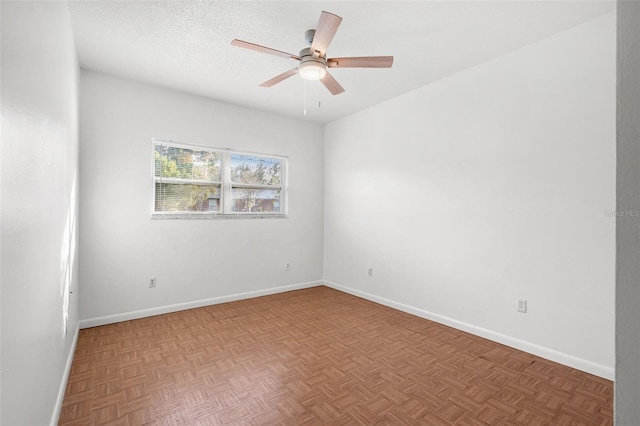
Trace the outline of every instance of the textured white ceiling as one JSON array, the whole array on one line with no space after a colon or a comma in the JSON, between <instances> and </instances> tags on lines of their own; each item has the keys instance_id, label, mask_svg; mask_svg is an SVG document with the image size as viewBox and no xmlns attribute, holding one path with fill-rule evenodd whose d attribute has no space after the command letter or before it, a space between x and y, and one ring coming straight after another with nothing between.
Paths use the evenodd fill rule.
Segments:
<instances>
[{"instance_id":1,"label":"textured white ceiling","mask_svg":"<svg viewBox=\"0 0 640 426\"><path fill-rule=\"evenodd\" d=\"M614 10L615 1L519 1L443 1L340 1L326 2L304 1L70 1L69 5L80 65L85 68L170 88L210 98L321 123L329 122L417 88ZM305 82L296 75L271 88L261 88L259 84L297 65L295 61L230 46L231 39L237 38L296 54L305 46L304 31L315 27L322 9L341 16L343 21L328 50L328 57L395 55L392 69L333 69L332 73L345 89L345 93L333 97L319 82L307 82L307 116L302 115L305 104Z\"/></svg>"}]
</instances>

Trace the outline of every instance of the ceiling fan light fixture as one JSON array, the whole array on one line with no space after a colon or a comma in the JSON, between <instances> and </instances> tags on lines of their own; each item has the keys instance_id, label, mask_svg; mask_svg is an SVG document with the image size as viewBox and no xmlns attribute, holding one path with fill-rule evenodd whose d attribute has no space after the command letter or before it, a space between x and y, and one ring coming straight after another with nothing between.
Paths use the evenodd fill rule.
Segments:
<instances>
[{"instance_id":1,"label":"ceiling fan light fixture","mask_svg":"<svg viewBox=\"0 0 640 426\"><path fill-rule=\"evenodd\" d=\"M319 61L315 61L312 60L301 63L298 69L298 72L301 77L306 80L321 80L326 74L326 65Z\"/></svg>"}]
</instances>

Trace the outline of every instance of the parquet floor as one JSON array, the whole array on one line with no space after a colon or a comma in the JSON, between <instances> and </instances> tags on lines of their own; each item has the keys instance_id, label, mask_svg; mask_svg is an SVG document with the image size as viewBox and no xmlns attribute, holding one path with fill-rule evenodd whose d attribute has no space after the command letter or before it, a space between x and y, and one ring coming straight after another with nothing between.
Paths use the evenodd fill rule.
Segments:
<instances>
[{"instance_id":1,"label":"parquet floor","mask_svg":"<svg viewBox=\"0 0 640 426\"><path fill-rule=\"evenodd\" d=\"M307 289L81 330L61 414L60 425L215 425L282 425L325 424L338 425L612 425L612 386L611 382L505 346L325 287Z\"/></svg>"}]
</instances>

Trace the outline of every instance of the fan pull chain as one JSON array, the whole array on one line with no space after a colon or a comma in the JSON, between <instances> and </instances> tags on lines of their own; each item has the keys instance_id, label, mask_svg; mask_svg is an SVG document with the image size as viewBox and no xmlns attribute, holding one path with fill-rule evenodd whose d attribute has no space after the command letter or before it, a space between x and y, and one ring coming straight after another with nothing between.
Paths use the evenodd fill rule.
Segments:
<instances>
[{"instance_id":1,"label":"fan pull chain","mask_svg":"<svg viewBox=\"0 0 640 426\"><path fill-rule=\"evenodd\" d=\"M318 90L318 107L320 110L321 106L321 95L322 91L321 84L317 84L316 86ZM320 83L321 77L320 73L320 69L318 69L318 83Z\"/></svg>"},{"instance_id":2,"label":"fan pull chain","mask_svg":"<svg viewBox=\"0 0 640 426\"><path fill-rule=\"evenodd\" d=\"M303 112L306 117L307 113L307 82L305 79L304 86L304 107Z\"/></svg>"}]
</instances>

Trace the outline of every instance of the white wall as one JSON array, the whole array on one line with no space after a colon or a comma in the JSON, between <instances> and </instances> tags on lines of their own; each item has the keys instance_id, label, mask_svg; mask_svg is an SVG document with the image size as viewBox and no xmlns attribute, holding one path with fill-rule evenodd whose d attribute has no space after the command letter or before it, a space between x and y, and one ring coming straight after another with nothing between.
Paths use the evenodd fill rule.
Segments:
<instances>
[{"instance_id":1,"label":"white wall","mask_svg":"<svg viewBox=\"0 0 640 426\"><path fill-rule=\"evenodd\" d=\"M640 2L618 1L618 66L617 173L617 211L621 214L617 219L616 257L617 261L616 330L615 424L622 426L636 424L640 418L640 341L639 335L640 321L640 184L640 78Z\"/></svg>"},{"instance_id":2,"label":"white wall","mask_svg":"<svg viewBox=\"0 0 640 426\"><path fill-rule=\"evenodd\" d=\"M120 314L149 310L132 316L161 312L161 307L250 292L258 292L289 285L317 284L322 277L323 193L323 130L321 126L95 73L81 71L80 121L81 229L80 237L82 290L81 301L81 317L83 326L126 318ZM150 219L151 139L155 137L186 143L284 155L289 156L289 219L232 219L182 220ZM148 279L157 276L157 289L148 289ZM284 272L285 261L292 262L292 271ZM92 320L113 315L117 316L97 321Z\"/></svg>"},{"instance_id":3,"label":"white wall","mask_svg":"<svg viewBox=\"0 0 640 426\"><path fill-rule=\"evenodd\" d=\"M440 321L612 379L614 364L614 276L615 220L603 213L615 207L615 16L610 14L328 125L325 130L325 279L330 285ZM516 298L528 299L529 313L516 313ZM373 278L366 275L369 266L374 268Z\"/></svg>"},{"instance_id":4,"label":"white wall","mask_svg":"<svg viewBox=\"0 0 640 426\"><path fill-rule=\"evenodd\" d=\"M77 331L78 281L76 247L78 132L77 123L77 86L78 70L66 2L2 2L1 67L2 104L1 191L1 262L2 266L1 281L1 410L0 423L4 425L40 425L56 423ZM69 313L65 328L65 311Z\"/></svg>"}]
</instances>

